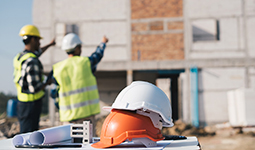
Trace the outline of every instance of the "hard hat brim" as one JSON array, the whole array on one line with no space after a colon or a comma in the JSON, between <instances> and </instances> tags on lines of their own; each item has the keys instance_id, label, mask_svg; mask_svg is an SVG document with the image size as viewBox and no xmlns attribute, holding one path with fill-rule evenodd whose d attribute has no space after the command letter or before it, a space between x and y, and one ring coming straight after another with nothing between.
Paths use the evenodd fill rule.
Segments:
<instances>
[{"instance_id":1,"label":"hard hat brim","mask_svg":"<svg viewBox=\"0 0 255 150\"><path fill-rule=\"evenodd\" d=\"M32 36L30 35L24 35L22 36L21 36L24 41L24 36ZM37 37L41 39L43 39L43 37L39 36L34 36Z\"/></svg>"},{"instance_id":2,"label":"hard hat brim","mask_svg":"<svg viewBox=\"0 0 255 150\"><path fill-rule=\"evenodd\" d=\"M104 143L100 141L98 142L91 145L91 146L95 148L105 148L110 147L109 144L104 144ZM116 143L116 145L117 145L117 144Z\"/></svg>"},{"instance_id":3,"label":"hard hat brim","mask_svg":"<svg viewBox=\"0 0 255 150\"><path fill-rule=\"evenodd\" d=\"M173 127L174 125L174 123L173 122L166 119L163 115L159 113L163 119L164 123L163 122L163 127ZM130 109L118 108L114 108L110 106L103 106L103 110L110 112L111 112L112 109L127 110L137 110L135 109Z\"/></svg>"}]
</instances>

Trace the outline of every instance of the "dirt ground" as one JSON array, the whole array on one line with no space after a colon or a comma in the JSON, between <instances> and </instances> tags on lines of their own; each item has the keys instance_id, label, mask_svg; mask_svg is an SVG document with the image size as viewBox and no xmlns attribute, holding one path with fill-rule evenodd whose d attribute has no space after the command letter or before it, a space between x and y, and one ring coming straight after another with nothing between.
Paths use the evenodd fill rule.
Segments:
<instances>
[{"instance_id":1,"label":"dirt ground","mask_svg":"<svg viewBox=\"0 0 255 150\"><path fill-rule=\"evenodd\" d=\"M229 137L219 136L215 135L217 136L202 137L198 137L202 150L255 150L255 137L251 135L243 134L236 134L238 135L227 136Z\"/></svg>"},{"instance_id":2,"label":"dirt ground","mask_svg":"<svg viewBox=\"0 0 255 150\"><path fill-rule=\"evenodd\" d=\"M255 150L255 127L232 127L227 123L215 125L197 129L180 121L176 121L174 127L170 128L165 128L162 130L162 134L173 135L196 136L198 139L201 146L202 150Z\"/></svg>"}]
</instances>

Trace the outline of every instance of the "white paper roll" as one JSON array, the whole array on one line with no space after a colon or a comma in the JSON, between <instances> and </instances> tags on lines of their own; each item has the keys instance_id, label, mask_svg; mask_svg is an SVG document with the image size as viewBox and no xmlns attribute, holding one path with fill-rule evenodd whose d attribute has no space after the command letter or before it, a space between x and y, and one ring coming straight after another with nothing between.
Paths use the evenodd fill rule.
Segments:
<instances>
[{"instance_id":1,"label":"white paper roll","mask_svg":"<svg viewBox=\"0 0 255 150\"><path fill-rule=\"evenodd\" d=\"M71 124L67 124L69 125L65 125L51 128L37 131L33 132L29 137L29 140L32 145L47 144L59 142L72 139L71 138L71 134L70 133L71 129Z\"/></svg>"},{"instance_id":2,"label":"white paper roll","mask_svg":"<svg viewBox=\"0 0 255 150\"><path fill-rule=\"evenodd\" d=\"M25 133L27 134L22 134L16 135L14 136L12 141L14 146L17 145L29 145L29 138L31 134L32 133Z\"/></svg>"}]
</instances>

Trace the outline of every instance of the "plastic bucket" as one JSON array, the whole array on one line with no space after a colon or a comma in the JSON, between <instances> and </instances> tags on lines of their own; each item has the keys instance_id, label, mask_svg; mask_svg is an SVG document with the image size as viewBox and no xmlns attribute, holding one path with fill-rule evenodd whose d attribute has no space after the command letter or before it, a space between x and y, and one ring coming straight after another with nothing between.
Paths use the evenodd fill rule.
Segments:
<instances>
[{"instance_id":1,"label":"plastic bucket","mask_svg":"<svg viewBox=\"0 0 255 150\"><path fill-rule=\"evenodd\" d=\"M17 102L19 102L15 99L9 99L7 103L7 117L16 117L17 115Z\"/></svg>"}]
</instances>

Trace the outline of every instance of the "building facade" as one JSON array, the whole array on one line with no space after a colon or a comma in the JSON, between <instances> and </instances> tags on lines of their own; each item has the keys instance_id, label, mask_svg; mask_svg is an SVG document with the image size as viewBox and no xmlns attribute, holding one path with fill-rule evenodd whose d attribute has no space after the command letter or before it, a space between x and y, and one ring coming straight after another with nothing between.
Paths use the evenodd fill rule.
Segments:
<instances>
[{"instance_id":1,"label":"building facade","mask_svg":"<svg viewBox=\"0 0 255 150\"><path fill-rule=\"evenodd\" d=\"M253 0L159 0L43 0L34 0L33 9L33 22L40 30L43 37L42 45L47 44L54 36L57 43L55 47L45 53L40 58L47 73L51 70L53 64L67 58L66 53L61 50L61 41L65 34L69 32L77 33L83 42L83 56L90 56L105 34L110 39L103 60L98 66L96 74L102 105L111 105L120 91L133 81L141 80L150 82L169 91L172 107L174 120L181 119L186 122L199 126L203 126L217 123L228 122L229 118L228 114L227 91L239 88L255 88L255 42L253 25L255 27L255 4Z\"/></svg>"}]
</instances>

